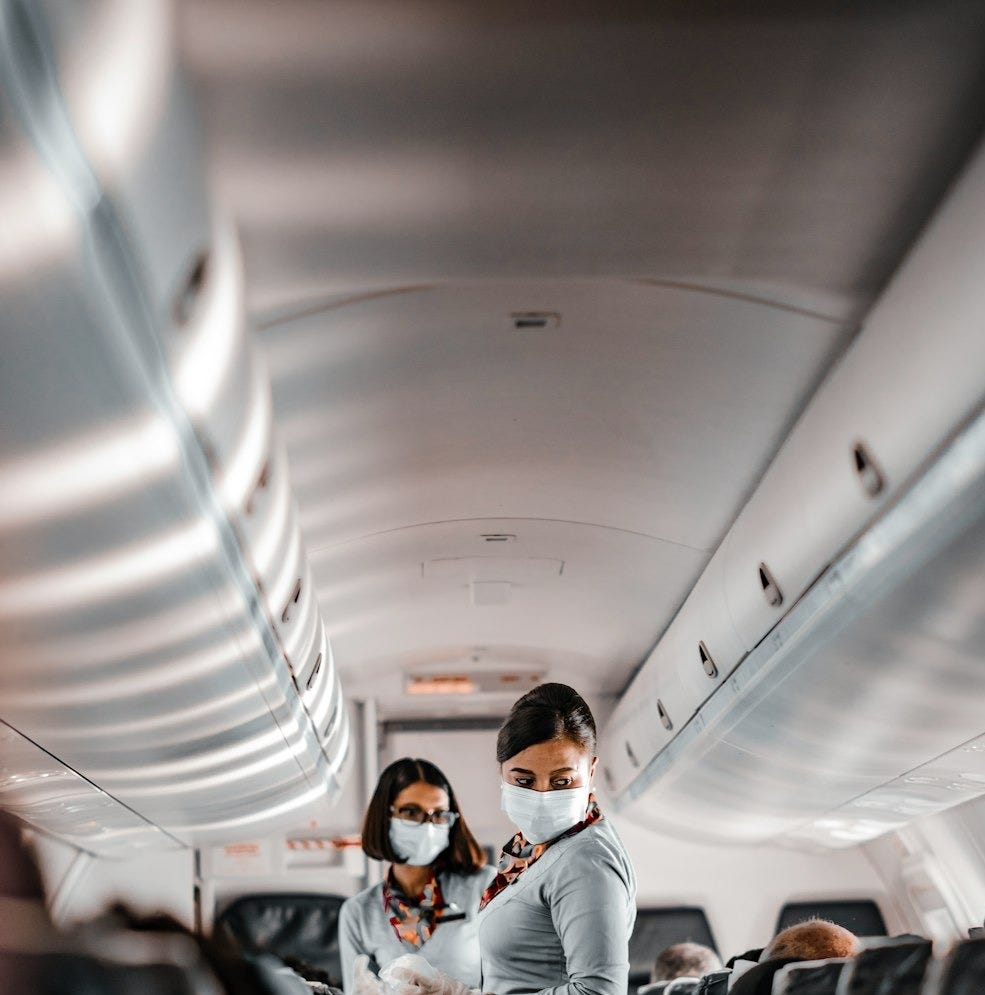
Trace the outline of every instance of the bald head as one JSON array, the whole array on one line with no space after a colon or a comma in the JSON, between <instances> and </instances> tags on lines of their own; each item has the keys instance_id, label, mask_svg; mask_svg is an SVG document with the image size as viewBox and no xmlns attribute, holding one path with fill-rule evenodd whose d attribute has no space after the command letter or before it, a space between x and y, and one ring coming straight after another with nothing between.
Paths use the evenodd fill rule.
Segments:
<instances>
[{"instance_id":1,"label":"bald head","mask_svg":"<svg viewBox=\"0 0 985 995\"><path fill-rule=\"evenodd\" d=\"M811 960L852 957L857 951L859 946L857 938L848 930L829 921L818 919L812 919L787 928L779 933L764 950L760 962L780 958L796 958L802 960Z\"/></svg>"}]
</instances>

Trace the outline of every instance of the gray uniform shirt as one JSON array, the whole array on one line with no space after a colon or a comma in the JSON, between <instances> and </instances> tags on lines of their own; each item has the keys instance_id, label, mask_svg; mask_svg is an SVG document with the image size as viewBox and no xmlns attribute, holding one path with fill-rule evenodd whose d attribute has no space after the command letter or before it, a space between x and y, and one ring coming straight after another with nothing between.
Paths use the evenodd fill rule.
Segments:
<instances>
[{"instance_id":1,"label":"gray uniform shirt","mask_svg":"<svg viewBox=\"0 0 985 995\"><path fill-rule=\"evenodd\" d=\"M438 874L444 903L455 906L467 915L466 919L441 923L421 947L412 947L398 938L383 909L382 883L376 884L347 900L340 909L339 928L339 942L344 988L347 993L353 993L354 958L363 952L370 957L369 968L376 972L400 956L410 953L420 954L434 967L474 988L478 987L480 977L479 952L476 928L476 915L481 894L495 876L495 868L488 866L473 875L462 875L447 871Z\"/></svg>"},{"instance_id":2,"label":"gray uniform shirt","mask_svg":"<svg viewBox=\"0 0 985 995\"><path fill-rule=\"evenodd\" d=\"M635 918L636 878L624 846L608 819L604 818L573 836L558 841L487 905L478 917L482 968L481 991L501 995L519 995L523 993L549 993L553 995L626 995L629 969L628 945Z\"/></svg>"}]
</instances>

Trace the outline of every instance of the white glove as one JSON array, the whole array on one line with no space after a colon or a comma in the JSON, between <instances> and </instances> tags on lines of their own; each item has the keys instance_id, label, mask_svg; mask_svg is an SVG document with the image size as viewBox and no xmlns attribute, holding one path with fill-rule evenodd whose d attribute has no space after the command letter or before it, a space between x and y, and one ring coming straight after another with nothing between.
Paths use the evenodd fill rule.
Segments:
<instances>
[{"instance_id":1,"label":"white glove","mask_svg":"<svg viewBox=\"0 0 985 995\"><path fill-rule=\"evenodd\" d=\"M361 954L354 959L354 995L387 995L387 991L384 985L380 980L368 967L369 955Z\"/></svg>"},{"instance_id":2,"label":"white glove","mask_svg":"<svg viewBox=\"0 0 985 995\"><path fill-rule=\"evenodd\" d=\"M425 958L415 954L407 954L396 959L381 970L380 979L384 986L383 995L480 995L479 990L471 989L460 981L435 969Z\"/></svg>"}]
</instances>

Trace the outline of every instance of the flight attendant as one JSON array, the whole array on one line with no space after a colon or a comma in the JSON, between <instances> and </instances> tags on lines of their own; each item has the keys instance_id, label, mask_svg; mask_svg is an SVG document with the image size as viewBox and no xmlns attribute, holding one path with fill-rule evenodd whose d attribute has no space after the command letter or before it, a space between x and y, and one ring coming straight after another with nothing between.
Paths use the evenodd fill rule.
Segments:
<instances>
[{"instance_id":1,"label":"flight attendant","mask_svg":"<svg viewBox=\"0 0 985 995\"><path fill-rule=\"evenodd\" d=\"M592 788L597 762L595 721L587 704L571 687L551 682L534 688L515 703L497 738L497 755L501 776L502 808L520 831L504 846L499 873L482 897L478 921L482 968L481 991L498 995L551 991L551 995L626 995L629 968L628 945L635 918L636 875L621 840L593 797Z\"/></svg>"},{"instance_id":2,"label":"flight attendant","mask_svg":"<svg viewBox=\"0 0 985 995\"><path fill-rule=\"evenodd\" d=\"M471 987L478 987L480 975L476 915L479 899L495 873L466 824L448 780L438 768L427 760L403 758L389 765L381 775L365 815L361 846L368 857L391 862L385 880L348 899L340 909L339 942L345 992L354 992L353 962L360 953L369 955L369 968L376 972L405 953L421 954L432 966Z\"/></svg>"}]
</instances>

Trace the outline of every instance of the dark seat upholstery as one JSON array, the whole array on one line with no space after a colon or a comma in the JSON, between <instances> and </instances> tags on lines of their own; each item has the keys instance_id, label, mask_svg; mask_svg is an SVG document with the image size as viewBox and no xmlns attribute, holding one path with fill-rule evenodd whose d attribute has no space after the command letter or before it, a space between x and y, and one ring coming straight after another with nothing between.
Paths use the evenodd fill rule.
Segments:
<instances>
[{"instance_id":1,"label":"dark seat upholstery","mask_svg":"<svg viewBox=\"0 0 985 995\"><path fill-rule=\"evenodd\" d=\"M324 971L336 987L341 987L341 968L337 934L339 910L345 900L343 896L305 893L293 894L253 894L238 898L218 916L215 928L216 937L233 945L245 953L272 953L289 963L299 961Z\"/></svg>"},{"instance_id":2,"label":"dark seat upholstery","mask_svg":"<svg viewBox=\"0 0 985 995\"><path fill-rule=\"evenodd\" d=\"M890 939L874 943L857 954L845 969L843 992L847 995L880 995L891 992L895 995L919 995L926 969L932 953L932 944L928 940Z\"/></svg>"},{"instance_id":3,"label":"dark seat upholstery","mask_svg":"<svg viewBox=\"0 0 985 995\"><path fill-rule=\"evenodd\" d=\"M985 990L985 938L981 939L971 939L955 945L949 953L940 972L940 980L935 995L981 995Z\"/></svg>"},{"instance_id":4,"label":"dark seat upholstery","mask_svg":"<svg viewBox=\"0 0 985 995\"><path fill-rule=\"evenodd\" d=\"M774 985L774 991L781 995L835 995L839 981L848 959L833 959L793 963L783 969Z\"/></svg>"},{"instance_id":5,"label":"dark seat upholstery","mask_svg":"<svg viewBox=\"0 0 985 995\"><path fill-rule=\"evenodd\" d=\"M731 972L724 969L723 970L712 972L703 976L695 990L695 995L724 995L728 990L728 985Z\"/></svg>"},{"instance_id":6,"label":"dark seat upholstery","mask_svg":"<svg viewBox=\"0 0 985 995\"><path fill-rule=\"evenodd\" d=\"M717 951L717 947L705 914L701 908L681 906L677 907L639 908L629 947L630 973L629 978L629 992L635 992L638 987L646 985L649 981L655 958L660 952L673 944L689 941L702 944Z\"/></svg>"}]
</instances>

